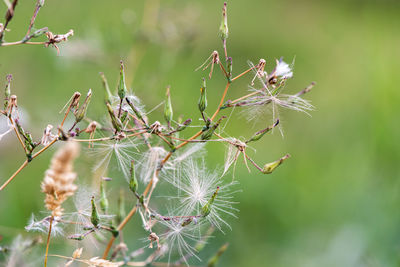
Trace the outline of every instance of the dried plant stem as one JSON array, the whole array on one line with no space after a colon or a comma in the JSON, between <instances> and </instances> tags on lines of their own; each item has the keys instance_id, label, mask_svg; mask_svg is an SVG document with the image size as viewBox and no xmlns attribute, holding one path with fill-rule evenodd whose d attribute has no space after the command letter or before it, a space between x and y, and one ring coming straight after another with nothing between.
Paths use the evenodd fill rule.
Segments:
<instances>
[{"instance_id":1,"label":"dried plant stem","mask_svg":"<svg viewBox=\"0 0 400 267\"><path fill-rule=\"evenodd\" d=\"M21 40L22 41L10 42L6 43L2 43L0 46L7 46L18 45L23 44L38 45L43 45L47 43L48 42L24 42Z\"/></svg>"},{"instance_id":2,"label":"dried plant stem","mask_svg":"<svg viewBox=\"0 0 400 267\"><path fill-rule=\"evenodd\" d=\"M236 99L230 102L230 104L233 104L240 101L252 96L253 96L257 94L261 92L256 91L251 93Z\"/></svg>"},{"instance_id":3,"label":"dried plant stem","mask_svg":"<svg viewBox=\"0 0 400 267\"><path fill-rule=\"evenodd\" d=\"M231 82L232 80L232 82L246 74L255 68L255 67L256 66L252 67L249 69L245 71L233 78L232 78Z\"/></svg>"},{"instance_id":4,"label":"dried plant stem","mask_svg":"<svg viewBox=\"0 0 400 267\"><path fill-rule=\"evenodd\" d=\"M42 6L43 5L37 4L33 15L30 22L27 33L26 34L27 37L30 33L35 21L39 11Z\"/></svg>"},{"instance_id":5,"label":"dried plant stem","mask_svg":"<svg viewBox=\"0 0 400 267\"><path fill-rule=\"evenodd\" d=\"M51 232L52 228L52 225L54 217L52 216L50 219L50 223L49 230L47 238L46 249L44 263L44 267L47 267L48 252L49 248Z\"/></svg>"},{"instance_id":6,"label":"dried plant stem","mask_svg":"<svg viewBox=\"0 0 400 267\"><path fill-rule=\"evenodd\" d=\"M17 176L28 164L29 163L28 160L25 160L25 161L13 175L0 187L0 191L1 191ZM55 142L59 140L56 138L46 146L44 147L39 151L32 156L32 160L38 156L55 143Z\"/></svg>"}]
</instances>

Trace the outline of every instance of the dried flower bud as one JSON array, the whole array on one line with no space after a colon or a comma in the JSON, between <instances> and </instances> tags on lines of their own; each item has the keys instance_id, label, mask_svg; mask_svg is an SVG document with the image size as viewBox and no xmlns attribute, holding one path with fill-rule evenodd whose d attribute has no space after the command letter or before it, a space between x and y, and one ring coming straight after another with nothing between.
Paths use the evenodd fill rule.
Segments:
<instances>
[{"instance_id":1,"label":"dried flower bud","mask_svg":"<svg viewBox=\"0 0 400 267\"><path fill-rule=\"evenodd\" d=\"M111 105L111 100L112 96L107 80L103 72L100 72L100 77L101 75L103 85L105 92L105 103L110 103Z\"/></svg>"},{"instance_id":2,"label":"dried flower bud","mask_svg":"<svg viewBox=\"0 0 400 267\"><path fill-rule=\"evenodd\" d=\"M130 173L131 175L129 183L129 187L131 191L135 194L137 193L138 186L138 182L136 177L134 165L134 161L132 159L131 164Z\"/></svg>"},{"instance_id":3,"label":"dried flower bud","mask_svg":"<svg viewBox=\"0 0 400 267\"><path fill-rule=\"evenodd\" d=\"M283 157L273 162L265 164L263 168L262 173L266 174L270 174L279 166L287 159L291 156L288 154Z\"/></svg>"},{"instance_id":4,"label":"dried flower bud","mask_svg":"<svg viewBox=\"0 0 400 267\"><path fill-rule=\"evenodd\" d=\"M225 1L222 11L222 18L220 27L219 32L220 36L223 41L227 39L228 37L229 32L228 28L227 15L227 4Z\"/></svg>"},{"instance_id":5,"label":"dried flower bud","mask_svg":"<svg viewBox=\"0 0 400 267\"><path fill-rule=\"evenodd\" d=\"M89 90L83 104L79 107L79 109L74 112L75 117L76 119L76 123L79 123L86 115L87 110L92 94L92 92L90 88ZM74 96L73 101L76 100L77 96L75 92ZM75 102L71 102L71 106L73 103ZM76 95L76 99L75 97Z\"/></svg>"},{"instance_id":6,"label":"dried flower bud","mask_svg":"<svg viewBox=\"0 0 400 267\"><path fill-rule=\"evenodd\" d=\"M125 77L124 66L122 61L120 61L120 77L118 89L118 96L120 97L121 101L124 99L127 93L127 90L125 82Z\"/></svg>"},{"instance_id":7,"label":"dried flower bud","mask_svg":"<svg viewBox=\"0 0 400 267\"><path fill-rule=\"evenodd\" d=\"M248 140L244 143L247 143L260 140L263 136L279 124L279 119L277 119L277 120L273 125L261 130L257 132Z\"/></svg>"},{"instance_id":8,"label":"dried flower bud","mask_svg":"<svg viewBox=\"0 0 400 267\"><path fill-rule=\"evenodd\" d=\"M190 123L191 125L192 119L188 119L184 121L183 124L178 125L178 126L175 131L178 132L182 131L187 128L188 125L189 127Z\"/></svg>"},{"instance_id":9,"label":"dried flower bud","mask_svg":"<svg viewBox=\"0 0 400 267\"><path fill-rule=\"evenodd\" d=\"M206 217L211 212L211 208L214 201L217 195L220 188L219 185L216 190L213 194L208 202L202 207L201 211L201 215L204 217Z\"/></svg>"},{"instance_id":10,"label":"dried flower bud","mask_svg":"<svg viewBox=\"0 0 400 267\"><path fill-rule=\"evenodd\" d=\"M91 203L92 209L91 216L90 220L94 227L98 227L99 223L100 223L100 219L97 209L94 199L94 196L92 196L91 199Z\"/></svg>"},{"instance_id":11,"label":"dried flower bud","mask_svg":"<svg viewBox=\"0 0 400 267\"><path fill-rule=\"evenodd\" d=\"M166 97L164 107L164 116L167 122L169 126L173 118L173 113L171 101L170 92L170 87L167 87L166 92Z\"/></svg>"},{"instance_id":12,"label":"dried flower bud","mask_svg":"<svg viewBox=\"0 0 400 267\"><path fill-rule=\"evenodd\" d=\"M207 102L206 89L206 82L204 78L203 79L203 85L200 89L200 94L201 92L200 98L198 104L199 109L202 114L205 110L207 106Z\"/></svg>"},{"instance_id":13,"label":"dried flower bud","mask_svg":"<svg viewBox=\"0 0 400 267\"><path fill-rule=\"evenodd\" d=\"M45 129L41 140L41 144L44 146L48 145L51 142L56 138L56 135L53 135L51 131L53 127L53 126L49 124Z\"/></svg>"}]
</instances>

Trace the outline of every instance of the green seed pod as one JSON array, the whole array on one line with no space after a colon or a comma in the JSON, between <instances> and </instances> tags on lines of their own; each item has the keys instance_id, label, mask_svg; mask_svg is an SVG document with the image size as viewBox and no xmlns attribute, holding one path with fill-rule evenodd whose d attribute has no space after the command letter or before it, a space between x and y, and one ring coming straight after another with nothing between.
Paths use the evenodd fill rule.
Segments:
<instances>
[{"instance_id":1,"label":"green seed pod","mask_svg":"<svg viewBox=\"0 0 400 267\"><path fill-rule=\"evenodd\" d=\"M100 207L103 213L106 214L108 210L109 204L105 190L105 186L103 180L100 184Z\"/></svg>"},{"instance_id":2,"label":"green seed pod","mask_svg":"<svg viewBox=\"0 0 400 267\"><path fill-rule=\"evenodd\" d=\"M118 89L118 95L122 101L124 99L127 93L127 90L125 82L125 77L124 66L122 61L120 61L120 79Z\"/></svg>"},{"instance_id":3,"label":"green seed pod","mask_svg":"<svg viewBox=\"0 0 400 267\"><path fill-rule=\"evenodd\" d=\"M129 183L129 187L131 191L135 194L136 194L138 187L138 182L136 178L135 170L134 166L134 162L132 159L131 164L130 173L131 175Z\"/></svg>"},{"instance_id":4,"label":"green seed pod","mask_svg":"<svg viewBox=\"0 0 400 267\"><path fill-rule=\"evenodd\" d=\"M101 75L103 85L105 92L105 103L109 103L111 104L112 95L106 78L103 72L100 72L100 77Z\"/></svg>"},{"instance_id":5,"label":"green seed pod","mask_svg":"<svg viewBox=\"0 0 400 267\"><path fill-rule=\"evenodd\" d=\"M7 79L7 83L5 89L4 107L4 110L7 110L9 104L11 93L11 84L12 76L13 75L9 74L6 79Z\"/></svg>"},{"instance_id":6,"label":"green seed pod","mask_svg":"<svg viewBox=\"0 0 400 267\"><path fill-rule=\"evenodd\" d=\"M87 110L92 94L92 92L90 88L88 92L88 93L84 102L74 114L76 118L76 123L77 123L83 120L86 115Z\"/></svg>"},{"instance_id":7,"label":"green seed pod","mask_svg":"<svg viewBox=\"0 0 400 267\"><path fill-rule=\"evenodd\" d=\"M166 95L164 107L164 116L169 126L173 118L173 111L171 101L170 91L170 87L167 87L166 91Z\"/></svg>"},{"instance_id":8,"label":"green seed pod","mask_svg":"<svg viewBox=\"0 0 400 267\"><path fill-rule=\"evenodd\" d=\"M198 104L199 109L202 114L205 110L207 106L207 102L206 89L206 82L204 78L203 79L203 85L200 89L200 98Z\"/></svg>"},{"instance_id":9,"label":"green seed pod","mask_svg":"<svg viewBox=\"0 0 400 267\"><path fill-rule=\"evenodd\" d=\"M222 17L221 24L219 30L219 34L221 38L223 41L227 39L229 34L227 18L227 4L225 1L222 11Z\"/></svg>"},{"instance_id":10,"label":"green seed pod","mask_svg":"<svg viewBox=\"0 0 400 267\"><path fill-rule=\"evenodd\" d=\"M204 132L201 136L202 141L203 140L207 140L211 139L211 138L215 131L217 127L218 127L222 120L226 118L225 116L224 116L219 119L219 120L206 130Z\"/></svg>"},{"instance_id":11,"label":"green seed pod","mask_svg":"<svg viewBox=\"0 0 400 267\"><path fill-rule=\"evenodd\" d=\"M288 154L283 157L273 162L265 164L263 168L262 173L266 174L270 174L279 166L287 159L291 156Z\"/></svg>"},{"instance_id":12,"label":"green seed pod","mask_svg":"<svg viewBox=\"0 0 400 267\"><path fill-rule=\"evenodd\" d=\"M110 104L108 103L106 104L108 112L110 116L112 124L114 128L117 132L119 132L121 131L123 127L121 121L116 117L112 108Z\"/></svg>"},{"instance_id":13,"label":"green seed pod","mask_svg":"<svg viewBox=\"0 0 400 267\"><path fill-rule=\"evenodd\" d=\"M213 194L210 199L201 209L201 214L204 218L205 217L211 212L211 208L214 201L220 188L219 185L216 190Z\"/></svg>"},{"instance_id":14,"label":"green seed pod","mask_svg":"<svg viewBox=\"0 0 400 267\"><path fill-rule=\"evenodd\" d=\"M91 223L92 223L94 227L98 227L98 226L100 222L100 220L96 205L94 200L94 196L92 196L91 199L92 212L91 213Z\"/></svg>"},{"instance_id":15,"label":"green seed pod","mask_svg":"<svg viewBox=\"0 0 400 267\"><path fill-rule=\"evenodd\" d=\"M248 140L244 143L247 143L260 140L263 136L279 124L279 119L277 119L277 121L273 125L261 130L257 132Z\"/></svg>"}]
</instances>

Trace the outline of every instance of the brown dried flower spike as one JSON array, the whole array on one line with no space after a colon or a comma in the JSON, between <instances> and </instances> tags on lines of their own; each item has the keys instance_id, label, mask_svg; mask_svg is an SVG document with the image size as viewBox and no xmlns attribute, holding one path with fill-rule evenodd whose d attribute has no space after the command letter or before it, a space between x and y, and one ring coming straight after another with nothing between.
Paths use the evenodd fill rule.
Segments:
<instances>
[{"instance_id":1,"label":"brown dried flower spike","mask_svg":"<svg viewBox=\"0 0 400 267\"><path fill-rule=\"evenodd\" d=\"M42 192L46 194L45 203L45 208L52 212L52 217L60 217L63 211L61 204L69 197L73 195L77 188L77 186L73 183L77 176L77 175L73 170L73 162L79 153L79 145L74 142L68 142L62 147L61 147L53 157L49 168L46 172L41 186Z\"/></svg>"}]
</instances>

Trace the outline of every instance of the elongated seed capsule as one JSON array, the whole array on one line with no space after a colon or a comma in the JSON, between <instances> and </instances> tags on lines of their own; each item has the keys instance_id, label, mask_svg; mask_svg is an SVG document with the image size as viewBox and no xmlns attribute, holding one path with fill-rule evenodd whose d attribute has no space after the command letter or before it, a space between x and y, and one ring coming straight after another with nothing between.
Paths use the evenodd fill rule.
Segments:
<instances>
[{"instance_id":1,"label":"elongated seed capsule","mask_svg":"<svg viewBox=\"0 0 400 267\"><path fill-rule=\"evenodd\" d=\"M106 78L103 72L100 72L100 75L102 79L102 83L105 91L105 103L109 103L111 104L112 95Z\"/></svg>"},{"instance_id":2,"label":"elongated seed capsule","mask_svg":"<svg viewBox=\"0 0 400 267\"><path fill-rule=\"evenodd\" d=\"M133 111L138 119L141 120L148 128L147 124L144 119L143 116L139 110L140 109L137 109L129 99L128 96L126 99L125 97L126 101Z\"/></svg>"},{"instance_id":3,"label":"elongated seed capsule","mask_svg":"<svg viewBox=\"0 0 400 267\"><path fill-rule=\"evenodd\" d=\"M287 159L291 156L288 154L273 162L265 164L263 168L262 173L266 174L270 174L279 166Z\"/></svg>"},{"instance_id":4,"label":"elongated seed capsule","mask_svg":"<svg viewBox=\"0 0 400 267\"><path fill-rule=\"evenodd\" d=\"M207 106L206 86L206 82L204 78L202 78L203 80L203 85L200 89L200 96L198 104L199 109L202 114L205 110Z\"/></svg>"},{"instance_id":5,"label":"elongated seed capsule","mask_svg":"<svg viewBox=\"0 0 400 267\"><path fill-rule=\"evenodd\" d=\"M92 196L91 199L92 212L91 213L91 222L93 225L93 226L97 227L99 225L100 221L99 215L97 209L94 199L94 196Z\"/></svg>"},{"instance_id":6,"label":"elongated seed capsule","mask_svg":"<svg viewBox=\"0 0 400 267\"><path fill-rule=\"evenodd\" d=\"M138 186L138 182L136 178L135 170L134 166L134 162L132 159L131 164L130 173L131 175L129 183L129 187L132 192L135 193L137 192Z\"/></svg>"},{"instance_id":7,"label":"elongated seed capsule","mask_svg":"<svg viewBox=\"0 0 400 267\"><path fill-rule=\"evenodd\" d=\"M118 89L118 95L122 101L124 99L127 93L127 90L125 80L125 75L124 66L122 61L120 61L120 79Z\"/></svg>"},{"instance_id":8,"label":"elongated seed capsule","mask_svg":"<svg viewBox=\"0 0 400 267\"><path fill-rule=\"evenodd\" d=\"M223 41L227 39L229 34L227 18L227 4L225 1L222 11L222 17L221 24L219 30L219 34L221 38Z\"/></svg>"},{"instance_id":9,"label":"elongated seed capsule","mask_svg":"<svg viewBox=\"0 0 400 267\"><path fill-rule=\"evenodd\" d=\"M272 125L255 133L250 139L245 142L246 143L247 143L260 140L263 136L279 124L279 119L277 119L277 121Z\"/></svg>"},{"instance_id":10,"label":"elongated seed capsule","mask_svg":"<svg viewBox=\"0 0 400 267\"><path fill-rule=\"evenodd\" d=\"M217 195L220 188L219 185L216 190L213 194L210 199L201 209L201 214L204 218L205 217L211 212L211 208L214 201Z\"/></svg>"},{"instance_id":11,"label":"elongated seed capsule","mask_svg":"<svg viewBox=\"0 0 400 267\"><path fill-rule=\"evenodd\" d=\"M76 123L80 122L86 115L86 114L88 107L92 94L92 92L90 88L84 101L84 102L74 114L76 118Z\"/></svg>"},{"instance_id":12,"label":"elongated seed capsule","mask_svg":"<svg viewBox=\"0 0 400 267\"><path fill-rule=\"evenodd\" d=\"M165 119L169 125L172 120L173 116L173 111L171 101L170 91L170 87L167 87L166 91L166 95L164 107L164 115Z\"/></svg>"},{"instance_id":13,"label":"elongated seed capsule","mask_svg":"<svg viewBox=\"0 0 400 267\"><path fill-rule=\"evenodd\" d=\"M10 73L8 76L7 74L6 80L7 78L7 83L5 89L4 107L4 110L8 110L6 109L8 108L11 94L11 84L12 76Z\"/></svg>"},{"instance_id":14,"label":"elongated seed capsule","mask_svg":"<svg viewBox=\"0 0 400 267\"><path fill-rule=\"evenodd\" d=\"M121 120L116 117L112 108L110 104L108 103L106 104L108 112L110 116L113 127L117 132L119 132L121 131L123 126L122 125Z\"/></svg>"}]
</instances>

